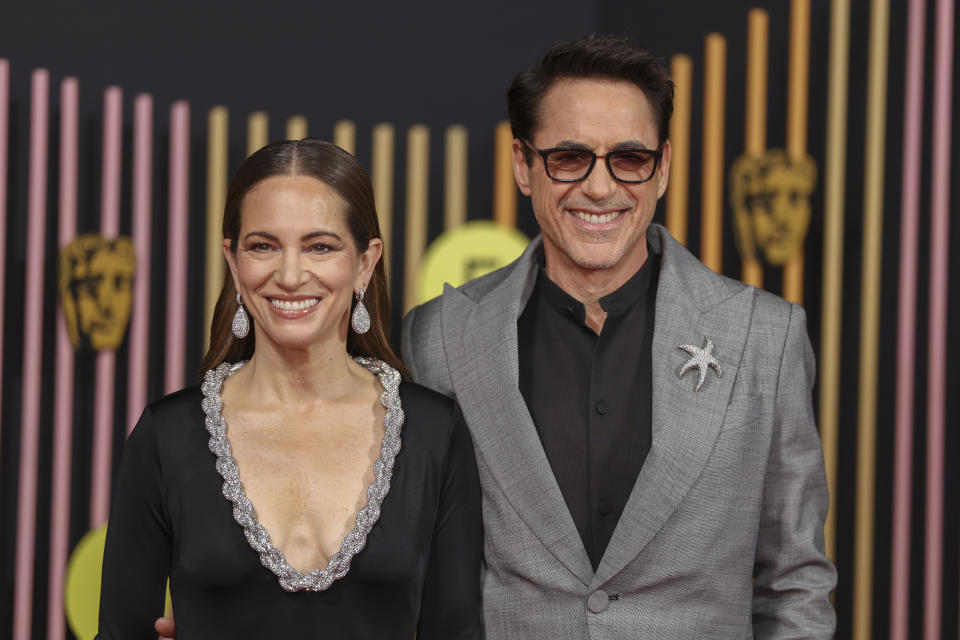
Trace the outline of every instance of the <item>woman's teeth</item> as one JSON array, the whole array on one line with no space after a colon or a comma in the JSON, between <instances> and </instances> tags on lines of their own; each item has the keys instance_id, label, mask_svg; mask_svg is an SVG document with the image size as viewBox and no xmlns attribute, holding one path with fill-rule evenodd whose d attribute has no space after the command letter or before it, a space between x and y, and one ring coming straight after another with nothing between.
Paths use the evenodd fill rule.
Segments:
<instances>
[{"instance_id":1,"label":"woman's teeth","mask_svg":"<svg viewBox=\"0 0 960 640\"><path fill-rule=\"evenodd\" d=\"M592 224L606 223L611 221L618 217L621 213L621 211L617 211L610 213L599 215L586 213L581 211L573 211L577 218L585 222L594 223Z\"/></svg>"},{"instance_id":2,"label":"woman's teeth","mask_svg":"<svg viewBox=\"0 0 960 640\"><path fill-rule=\"evenodd\" d=\"M319 298L314 298L297 300L291 301L287 300L271 299L268 300L274 307L283 310L292 310L294 311L309 308L314 306L319 302Z\"/></svg>"}]
</instances>

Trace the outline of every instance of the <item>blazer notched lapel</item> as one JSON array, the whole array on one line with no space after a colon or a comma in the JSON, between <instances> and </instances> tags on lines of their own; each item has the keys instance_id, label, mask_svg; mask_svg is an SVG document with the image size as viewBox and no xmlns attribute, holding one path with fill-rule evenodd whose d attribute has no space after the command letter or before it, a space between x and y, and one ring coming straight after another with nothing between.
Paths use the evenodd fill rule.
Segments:
<instances>
[{"instance_id":1,"label":"blazer notched lapel","mask_svg":"<svg viewBox=\"0 0 960 640\"><path fill-rule=\"evenodd\" d=\"M653 404L652 446L591 585L596 589L612 578L639 555L671 516L702 470L718 436L738 373L749 326L754 289L716 276L658 227L654 225L648 233L648 241L661 249L662 261L656 301L656 312L652 352ZM689 343L702 348L705 336L714 341L713 355L720 363L723 376L718 378L711 368L701 391L694 392L698 373L696 369L679 378L679 371L691 356L677 347Z\"/></svg>"},{"instance_id":2,"label":"blazer notched lapel","mask_svg":"<svg viewBox=\"0 0 960 640\"><path fill-rule=\"evenodd\" d=\"M517 323L518 316L532 288L537 271L536 253L540 243L534 241L503 282L478 300L448 285L444 290L441 320L449 370L457 399L471 432L478 455L517 514L558 560L586 586L593 577L593 571L579 535L554 476L518 384L519 373Z\"/></svg>"}]
</instances>

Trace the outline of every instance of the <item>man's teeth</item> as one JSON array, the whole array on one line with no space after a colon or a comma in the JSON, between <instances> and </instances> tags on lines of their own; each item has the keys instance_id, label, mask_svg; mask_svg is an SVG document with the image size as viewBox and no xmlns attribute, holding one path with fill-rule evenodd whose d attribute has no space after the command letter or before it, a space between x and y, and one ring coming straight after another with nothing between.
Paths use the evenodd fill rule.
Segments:
<instances>
[{"instance_id":1,"label":"man's teeth","mask_svg":"<svg viewBox=\"0 0 960 640\"><path fill-rule=\"evenodd\" d=\"M580 211L572 211L580 220L594 224L611 222L621 214L621 211L617 211L610 213L600 215L590 214Z\"/></svg>"},{"instance_id":2,"label":"man's teeth","mask_svg":"<svg viewBox=\"0 0 960 640\"><path fill-rule=\"evenodd\" d=\"M286 300L272 299L271 297L270 302L275 308L283 310L292 310L294 311L309 308L314 306L319 302L319 298L313 298L290 301Z\"/></svg>"}]
</instances>

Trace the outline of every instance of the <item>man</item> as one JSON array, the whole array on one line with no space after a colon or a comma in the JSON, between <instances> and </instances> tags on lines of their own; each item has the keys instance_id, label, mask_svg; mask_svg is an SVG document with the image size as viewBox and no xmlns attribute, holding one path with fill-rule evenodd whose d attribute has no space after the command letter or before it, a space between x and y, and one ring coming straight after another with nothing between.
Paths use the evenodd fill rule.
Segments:
<instances>
[{"instance_id":1,"label":"man","mask_svg":"<svg viewBox=\"0 0 960 640\"><path fill-rule=\"evenodd\" d=\"M482 483L485 534L484 619L488 639L620 638L830 638L836 619L829 598L837 574L823 552L823 528L828 502L822 455L810 399L815 366L801 307L713 273L650 220L669 178L672 83L657 59L624 40L592 36L555 46L536 68L518 74L508 94L515 176L521 192L530 197L542 233L516 262L412 310L405 320L402 353L416 380L457 398L474 439Z\"/></svg>"}]
</instances>

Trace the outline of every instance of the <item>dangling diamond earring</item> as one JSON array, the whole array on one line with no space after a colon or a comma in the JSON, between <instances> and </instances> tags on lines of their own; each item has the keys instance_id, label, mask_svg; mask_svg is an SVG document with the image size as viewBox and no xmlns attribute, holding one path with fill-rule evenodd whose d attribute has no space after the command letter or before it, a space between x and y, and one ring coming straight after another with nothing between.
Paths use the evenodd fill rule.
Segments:
<instances>
[{"instance_id":1,"label":"dangling diamond earring","mask_svg":"<svg viewBox=\"0 0 960 640\"><path fill-rule=\"evenodd\" d=\"M351 325L354 331L358 334L364 334L370 329L371 323L369 314L367 308L363 303L364 299L364 290L361 286L357 295L357 302L351 317Z\"/></svg>"},{"instance_id":2,"label":"dangling diamond earring","mask_svg":"<svg viewBox=\"0 0 960 640\"><path fill-rule=\"evenodd\" d=\"M250 326L249 319L243 305L240 293L238 291L236 296L238 307L232 322L232 331L234 336L239 339L243 339L249 334Z\"/></svg>"}]
</instances>

